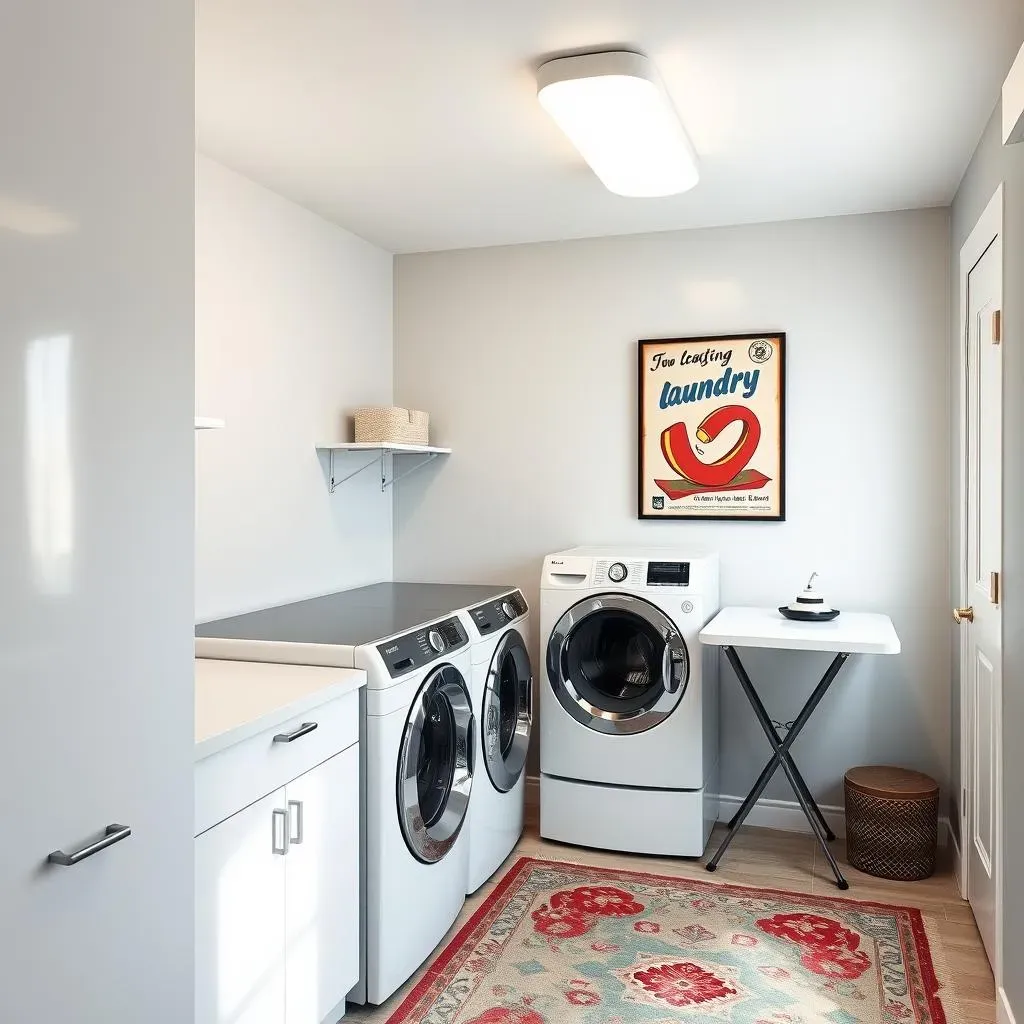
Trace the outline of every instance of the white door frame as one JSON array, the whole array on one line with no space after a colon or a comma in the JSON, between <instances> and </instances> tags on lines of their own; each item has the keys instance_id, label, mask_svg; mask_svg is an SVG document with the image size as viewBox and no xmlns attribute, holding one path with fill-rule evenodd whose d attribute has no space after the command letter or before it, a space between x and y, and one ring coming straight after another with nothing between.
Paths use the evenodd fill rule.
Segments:
<instances>
[{"instance_id":1,"label":"white door frame","mask_svg":"<svg viewBox=\"0 0 1024 1024\"><path fill-rule=\"evenodd\" d=\"M1001 183L960 251L959 270L959 343L956 369L961 408L959 429L957 515L960 543L958 606L964 604L969 590L966 553L967 549L966 479L968 414L966 387L968 332L968 281L970 273L997 236L1003 235L1003 186ZM962 643L960 662L960 766L961 791L957 798L960 812L960 848L957 852L959 863L957 867L962 897L966 900L969 892L969 858L965 846L971 833L969 801L963 798L972 783L972 749L970 743L971 720L967 716L970 672L968 645ZM1002 752L1000 748L996 802L997 810L996 833L996 956L995 974L997 990L1001 983L1003 885L1002 858ZM1002 736L1002 701L1000 697L997 713L997 736Z\"/></svg>"}]
</instances>

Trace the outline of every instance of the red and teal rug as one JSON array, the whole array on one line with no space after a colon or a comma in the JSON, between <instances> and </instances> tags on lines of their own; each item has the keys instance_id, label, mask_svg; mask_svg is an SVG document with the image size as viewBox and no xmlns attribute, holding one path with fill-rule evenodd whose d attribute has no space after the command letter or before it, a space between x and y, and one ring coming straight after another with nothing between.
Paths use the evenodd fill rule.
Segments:
<instances>
[{"instance_id":1,"label":"red and teal rug","mask_svg":"<svg viewBox=\"0 0 1024 1024\"><path fill-rule=\"evenodd\" d=\"M525 858L518 861L433 964L387 1024L676 1024L679 1020L756 1024L947 1024L923 917L916 909Z\"/></svg>"}]
</instances>

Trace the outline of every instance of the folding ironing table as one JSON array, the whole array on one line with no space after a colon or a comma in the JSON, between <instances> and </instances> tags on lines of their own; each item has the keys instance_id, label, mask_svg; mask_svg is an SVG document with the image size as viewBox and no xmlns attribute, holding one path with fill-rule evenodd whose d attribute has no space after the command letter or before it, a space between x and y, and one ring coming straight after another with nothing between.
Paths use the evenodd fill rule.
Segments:
<instances>
[{"instance_id":1,"label":"folding ironing table","mask_svg":"<svg viewBox=\"0 0 1024 1024\"><path fill-rule=\"evenodd\" d=\"M803 622L786 619L775 608L726 607L700 631L701 643L722 647L774 752L757 781L730 822L729 831L718 850L707 864L707 870L714 872L735 835L779 767L783 769L807 819L823 850L841 890L850 888L827 843L835 837L797 767L789 750L847 659L854 654L898 654L902 647L890 618L882 614L844 612L831 622ZM834 658L785 736L779 735L737 653L737 648L760 648L834 653Z\"/></svg>"}]
</instances>

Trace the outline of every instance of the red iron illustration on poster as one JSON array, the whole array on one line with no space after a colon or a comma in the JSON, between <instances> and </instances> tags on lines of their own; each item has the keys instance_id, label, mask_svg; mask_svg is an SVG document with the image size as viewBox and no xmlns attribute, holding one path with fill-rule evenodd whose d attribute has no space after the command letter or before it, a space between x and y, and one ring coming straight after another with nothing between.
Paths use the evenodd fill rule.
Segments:
<instances>
[{"instance_id":1,"label":"red iron illustration on poster","mask_svg":"<svg viewBox=\"0 0 1024 1024\"><path fill-rule=\"evenodd\" d=\"M639 342L640 518L742 519L777 520L784 519L784 334L768 334L643 341Z\"/></svg>"}]
</instances>

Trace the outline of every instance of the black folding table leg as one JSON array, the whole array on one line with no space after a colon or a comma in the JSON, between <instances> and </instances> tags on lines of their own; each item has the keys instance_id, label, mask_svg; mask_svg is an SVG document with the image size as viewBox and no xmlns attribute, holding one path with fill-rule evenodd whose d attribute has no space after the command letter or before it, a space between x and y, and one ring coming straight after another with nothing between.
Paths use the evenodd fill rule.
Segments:
<instances>
[{"instance_id":1,"label":"black folding table leg","mask_svg":"<svg viewBox=\"0 0 1024 1024\"><path fill-rule=\"evenodd\" d=\"M773 750L773 755L738 811L729 824L729 830L719 849L707 864L708 871L714 871L731 842L778 767L782 766L804 812L834 872L838 886L842 889L849 888L827 844L827 838L835 838L788 751L849 656L844 653L837 654L801 711L785 738L780 737L740 660L734 647L726 646L724 650Z\"/></svg>"},{"instance_id":2,"label":"black folding table leg","mask_svg":"<svg viewBox=\"0 0 1024 1024\"><path fill-rule=\"evenodd\" d=\"M849 656L840 652L835 657L814 691L795 721L782 744L785 749L785 755L796 778L802 787L805 799L813 809L828 840L836 838L811 794L807 785L788 752L793 741L806 724L816 707ZM766 720L770 728L769 740L777 733L734 649L726 648L727 655L748 697L752 703L756 700L755 713L759 704L765 717L758 716L764 729ZM761 775L770 778L778 766L778 758L773 754ZM773 750L777 752L779 747L773 743Z\"/></svg>"},{"instance_id":3,"label":"black folding table leg","mask_svg":"<svg viewBox=\"0 0 1024 1024\"><path fill-rule=\"evenodd\" d=\"M836 838L823 814L811 795L806 783L792 759L787 753L786 757L798 783L803 789L804 797L809 803L822 828L827 839L831 841ZM774 756L766 764L754 787L759 796L781 762ZM729 829L735 825L739 817L739 810L728 823Z\"/></svg>"}]
</instances>

